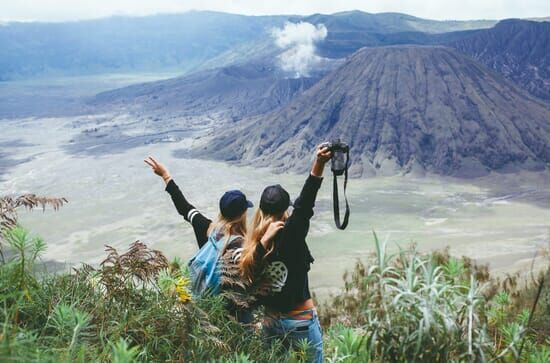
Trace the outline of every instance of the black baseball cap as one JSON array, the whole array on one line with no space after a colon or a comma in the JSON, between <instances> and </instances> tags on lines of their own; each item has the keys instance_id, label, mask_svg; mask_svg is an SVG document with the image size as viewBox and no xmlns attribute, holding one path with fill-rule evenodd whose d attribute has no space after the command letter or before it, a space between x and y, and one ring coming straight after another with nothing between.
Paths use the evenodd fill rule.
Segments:
<instances>
[{"instance_id":1,"label":"black baseball cap","mask_svg":"<svg viewBox=\"0 0 550 363\"><path fill-rule=\"evenodd\" d=\"M231 190L224 193L224 194L220 199L219 205L221 214L226 218L231 220L239 216L243 213L249 208L253 207L253 203L246 199L245 194L238 190Z\"/></svg>"},{"instance_id":2,"label":"black baseball cap","mask_svg":"<svg viewBox=\"0 0 550 363\"><path fill-rule=\"evenodd\" d=\"M272 215L276 215L282 213L287 210L290 205L290 197L288 193L281 185L277 184L265 188L262 194L260 202L260 208L264 213Z\"/></svg>"}]
</instances>

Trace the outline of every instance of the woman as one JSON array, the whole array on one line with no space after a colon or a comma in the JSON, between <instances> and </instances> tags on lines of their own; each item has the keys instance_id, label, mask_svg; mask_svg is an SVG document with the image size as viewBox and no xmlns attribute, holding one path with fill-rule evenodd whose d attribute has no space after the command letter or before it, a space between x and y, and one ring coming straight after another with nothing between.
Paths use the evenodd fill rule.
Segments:
<instances>
[{"instance_id":1,"label":"woman","mask_svg":"<svg viewBox=\"0 0 550 363\"><path fill-rule=\"evenodd\" d=\"M257 286L256 299L267 309L264 321L264 329L268 336L281 338L286 342L292 344L305 338L314 352L313 362L323 362L323 350L322 335L319 322L309 289L308 272L313 260L305 240L307 235L317 193L322 181L322 176L325 164L333 156L328 148L318 148L313 166L300 195L293 204L294 209L290 217L287 211L290 204L289 194L279 185L269 186L263 192L260 203L260 207L256 212L252 223L246 236L239 265L243 279L253 286Z\"/></svg>"},{"instance_id":2,"label":"woman","mask_svg":"<svg viewBox=\"0 0 550 363\"><path fill-rule=\"evenodd\" d=\"M220 270L222 274L221 279L221 291L231 290L235 278L234 271L239 271L237 263L246 231L246 221L247 209L254 206L241 191L233 190L224 193L219 202L220 212L216 222L206 217L188 202L171 176L167 168L152 157L149 157L143 161L150 166L155 173L163 179L166 185L165 189L169 194L179 214L192 225L198 246L202 248L210 238L216 241L226 240L225 244L220 253L220 260L224 265ZM229 312L241 322L250 322L251 318L250 312L238 309L235 304L230 303Z\"/></svg>"}]
</instances>

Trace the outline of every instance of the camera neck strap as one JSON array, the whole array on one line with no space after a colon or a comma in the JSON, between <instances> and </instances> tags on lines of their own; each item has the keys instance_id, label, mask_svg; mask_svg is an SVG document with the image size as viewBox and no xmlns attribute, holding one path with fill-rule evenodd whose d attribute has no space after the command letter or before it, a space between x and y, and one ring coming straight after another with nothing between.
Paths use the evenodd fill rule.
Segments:
<instances>
[{"instance_id":1,"label":"camera neck strap","mask_svg":"<svg viewBox=\"0 0 550 363\"><path fill-rule=\"evenodd\" d=\"M340 220L340 216L339 199L338 193L337 174L333 172L333 207L335 224L338 229L343 230L347 227L349 220L350 210L347 198L346 192L348 177L349 156L349 152L346 152L346 164L344 172L344 190L343 188L346 209L342 223Z\"/></svg>"}]
</instances>

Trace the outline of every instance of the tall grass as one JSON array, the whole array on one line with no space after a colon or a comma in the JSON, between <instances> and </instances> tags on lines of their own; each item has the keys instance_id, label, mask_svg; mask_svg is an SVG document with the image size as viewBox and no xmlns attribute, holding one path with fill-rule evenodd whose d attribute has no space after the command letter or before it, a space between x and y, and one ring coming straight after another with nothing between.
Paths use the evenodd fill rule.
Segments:
<instances>
[{"instance_id":1,"label":"tall grass","mask_svg":"<svg viewBox=\"0 0 550 363\"><path fill-rule=\"evenodd\" d=\"M423 255L411 249L388 255L386 244L374 236L376 252L370 264L358 263L353 273L345 277L345 287L343 292L322 305L320 312L324 326L329 328L329 350L332 354L332 361L355 362L536 362L547 360L550 341L546 335L546 344L535 345L535 335L526 328L530 313L526 310L518 311L508 292L502 290L495 294L495 285L499 282L490 279L486 271L471 265L471 261L440 254ZM523 343L528 347L520 356L520 347Z\"/></svg>"}]
</instances>

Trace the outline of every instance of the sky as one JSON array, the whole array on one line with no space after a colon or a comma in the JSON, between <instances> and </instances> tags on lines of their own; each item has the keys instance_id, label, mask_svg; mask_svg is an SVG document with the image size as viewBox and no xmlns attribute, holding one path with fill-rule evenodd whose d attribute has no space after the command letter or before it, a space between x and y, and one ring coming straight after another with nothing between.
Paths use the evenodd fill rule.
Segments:
<instances>
[{"instance_id":1,"label":"sky","mask_svg":"<svg viewBox=\"0 0 550 363\"><path fill-rule=\"evenodd\" d=\"M495 19L513 18L544 17L550 16L550 0L380 0L301 0L297 1L281 0L264 1L252 0L86 0L0 0L0 21L63 21L105 17L113 15L127 15L138 16L162 13L174 13L192 10L211 10L250 15L288 14L306 15L316 13L331 13L348 10L361 10L372 13L385 12L399 12L425 18L442 20Z\"/></svg>"}]
</instances>

